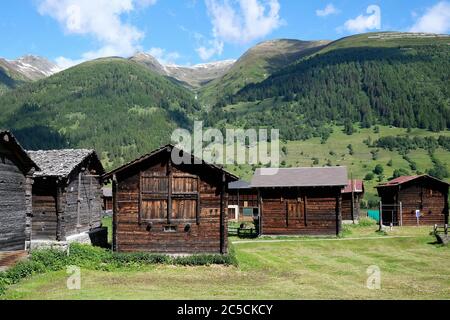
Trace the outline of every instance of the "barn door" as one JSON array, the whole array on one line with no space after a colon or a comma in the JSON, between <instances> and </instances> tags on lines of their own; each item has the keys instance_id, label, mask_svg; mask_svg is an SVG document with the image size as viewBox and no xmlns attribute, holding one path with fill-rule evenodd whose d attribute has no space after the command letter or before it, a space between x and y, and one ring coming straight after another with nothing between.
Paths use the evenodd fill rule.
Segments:
<instances>
[{"instance_id":1,"label":"barn door","mask_svg":"<svg viewBox=\"0 0 450 320\"><path fill-rule=\"evenodd\" d=\"M162 222L167 220L167 213L169 192L168 189L169 184L167 176L157 175L150 175L140 174L140 199L139 222L140 223L144 220L162 221Z\"/></svg>"},{"instance_id":2,"label":"barn door","mask_svg":"<svg viewBox=\"0 0 450 320\"><path fill-rule=\"evenodd\" d=\"M172 192L171 196L172 204L172 209L171 218L175 220L194 220L199 221L199 180L197 176L189 175L181 174L183 175L173 175L172 179Z\"/></svg>"},{"instance_id":3,"label":"barn door","mask_svg":"<svg viewBox=\"0 0 450 320\"><path fill-rule=\"evenodd\" d=\"M298 221L299 222L304 214L304 212L303 214L304 208L303 202L301 199L297 199L293 200L292 199L288 200L284 200L286 201L286 226L290 226L288 225Z\"/></svg>"}]
</instances>

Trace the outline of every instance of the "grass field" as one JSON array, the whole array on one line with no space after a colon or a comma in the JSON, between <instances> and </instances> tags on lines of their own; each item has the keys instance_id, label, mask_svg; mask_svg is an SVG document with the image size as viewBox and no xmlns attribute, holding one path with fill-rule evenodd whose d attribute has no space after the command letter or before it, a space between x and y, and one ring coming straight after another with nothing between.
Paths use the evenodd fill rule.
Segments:
<instances>
[{"instance_id":1,"label":"grass field","mask_svg":"<svg viewBox=\"0 0 450 320\"><path fill-rule=\"evenodd\" d=\"M450 248L433 244L435 239L429 235L430 227L397 229L383 236L375 232L376 227L349 227L343 239L285 238L250 240L236 240L234 244L239 262L239 267L210 266L199 267L151 266L136 270L127 269L111 272L105 272L82 270L82 290L66 290L67 276L65 272L54 272L35 276L11 287L3 298L8 299L450 299ZM366 286L367 276L366 269L374 264L381 269L381 290L369 290Z\"/></svg>"}]
</instances>

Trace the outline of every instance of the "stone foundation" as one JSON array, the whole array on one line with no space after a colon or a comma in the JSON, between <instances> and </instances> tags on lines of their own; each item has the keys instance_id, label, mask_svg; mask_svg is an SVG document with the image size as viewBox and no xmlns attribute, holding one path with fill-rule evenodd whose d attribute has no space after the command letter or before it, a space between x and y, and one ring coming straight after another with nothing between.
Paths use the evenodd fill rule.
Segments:
<instances>
[{"instance_id":1,"label":"stone foundation","mask_svg":"<svg viewBox=\"0 0 450 320\"><path fill-rule=\"evenodd\" d=\"M26 243L27 250L34 251L32 250L47 249L52 249L66 251L71 243L75 243L88 244L96 246L107 247L107 228L103 227L100 227L87 232L84 232L79 234L68 236L65 241L47 240L31 240Z\"/></svg>"}]
</instances>

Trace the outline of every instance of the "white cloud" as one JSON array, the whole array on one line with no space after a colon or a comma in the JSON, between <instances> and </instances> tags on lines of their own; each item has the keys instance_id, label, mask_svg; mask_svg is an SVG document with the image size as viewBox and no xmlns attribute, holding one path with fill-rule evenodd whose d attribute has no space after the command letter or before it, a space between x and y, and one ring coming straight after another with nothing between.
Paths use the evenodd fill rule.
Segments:
<instances>
[{"instance_id":1,"label":"white cloud","mask_svg":"<svg viewBox=\"0 0 450 320\"><path fill-rule=\"evenodd\" d=\"M354 19L350 19L345 22L344 27L338 28L338 32L344 30L355 33L362 33L367 31L376 29L377 30L381 29L381 8L376 5L370 5L367 9L367 15L360 15Z\"/></svg>"},{"instance_id":2,"label":"white cloud","mask_svg":"<svg viewBox=\"0 0 450 320\"><path fill-rule=\"evenodd\" d=\"M278 0L205 0L209 16L213 27L212 31L213 39L207 41L201 45L196 49L197 52L203 60L207 60L216 55L220 55L223 50L224 43L246 44L252 41L266 36L276 29L281 26L283 22L279 15L280 5Z\"/></svg>"},{"instance_id":3,"label":"white cloud","mask_svg":"<svg viewBox=\"0 0 450 320\"><path fill-rule=\"evenodd\" d=\"M236 0L240 7L233 6L229 0L205 0L213 26L213 34L219 39L224 41L242 44L249 42L267 35L279 27L283 23L279 16L280 6L278 0Z\"/></svg>"},{"instance_id":4,"label":"white cloud","mask_svg":"<svg viewBox=\"0 0 450 320\"><path fill-rule=\"evenodd\" d=\"M141 49L140 42L144 38L144 33L134 26L123 21L121 16L134 10L138 7L146 7L155 4L157 0L46 0L41 0L38 6L38 10L41 15L47 15L58 21L64 29L67 34L88 35L93 37L99 46L99 49L90 51L83 54L80 60L72 60L62 57L56 59L61 62L61 67L91 59L108 56L129 56Z\"/></svg>"},{"instance_id":5,"label":"white cloud","mask_svg":"<svg viewBox=\"0 0 450 320\"><path fill-rule=\"evenodd\" d=\"M316 15L320 17L325 17L333 14L337 14L340 13L340 10L335 7L332 3L329 3L324 9L320 9L316 10Z\"/></svg>"},{"instance_id":6,"label":"white cloud","mask_svg":"<svg viewBox=\"0 0 450 320\"><path fill-rule=\"evenodd\" d=\"M149 50L146 52L156 58L161 64L174 64L177 60L181 58L181 55L177 52L168 52L164 49L156 47L154 47Z\"/></svg>"},{"instance_id":7,"label":"white cloud","mask_svg":"<svg viewBox=\"0 0 450 320\"><path fill-rule=\"evenodd\" d=\"M201 59L205 61L210 59L214 56L217 55L221 55L223 51L224 44L223 42L216 39L214 39L208 41L207 45L201 46L196 49L196 51L199 55Z\"/></svg>"},{"instance_id":8,"label":"white cloud","mask_svg":"<svg viewBox=\"0 0 450 320\"><path fill-rule=\"evenodd\" d=\"M440 33L448 33L450 30L450 2L446 1L441 1L432 7L428 9L424 15L417 19L416 23L410 28L410 32L417 32Z\"/></svg>"}]
</instances>

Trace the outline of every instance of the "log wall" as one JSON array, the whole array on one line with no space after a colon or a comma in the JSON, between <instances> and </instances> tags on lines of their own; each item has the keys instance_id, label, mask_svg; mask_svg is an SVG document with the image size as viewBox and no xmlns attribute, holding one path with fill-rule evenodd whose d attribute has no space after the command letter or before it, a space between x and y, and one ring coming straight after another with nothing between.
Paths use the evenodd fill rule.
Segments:
<instances>
[{"instance_id":1,"label":"log wall","mask_svg":"<svg viewBox=\"0 0 450 320\"><path fill-rule=\"evenodd\" d=\"M31 180L23 173L18 164L17 160L11 152L0 145L0 199L1 203L0 208L0 251L6 251L21 250L25 249L27 212L29 211L29 203L30 195L26 193L28 188L26 183L31 184Z\"/></svg>"},{"instance_id":2,"label":"log wall","mask_svg":"<svg viewBox=\"0 0 450 320\"><path fill-rule=\"evenodd\" d=\"M151 162L131 172L117 175L113 188L113 199L114 250L124 252L133 252L138 251L177 254L190 253L226 253L227 244L226 237L221 237L221 233L226 234L227 217L223 214L223 228L221 232L221 208L224 213L226 197L220 195L225 185L219 177L210 174L200 165L178 167L170 165L167 156Z\"/></svg>"},{"instance_id":3,"label":"log wall","mask_svg":"<svg viewBox=\"0 0 450 320\"><path fill-rule=\"evenodd\" d=\"M262 222L261 229L261 235L329 235L338 233L340 228L341 220L340 211L341 199L340 188L297 188L286 189L282 188L274 189L260 189L260 209Z\"/></svg>"},{"instance_id":4,"label":"log wall","mask_svg":"<svg viewBox=\"0 0 450 320\"><path fill-rule=\"evenodd\" d=\"M352 215L351 211L352 203L352 197L351 193L343 193L342 196L342 219L345 220L352 220ZM353 216L354 220L359 220L360 214L360 203L362 196L362 194L356 193L354 195L354 212Z\"/></svg>"}]
</instances>

